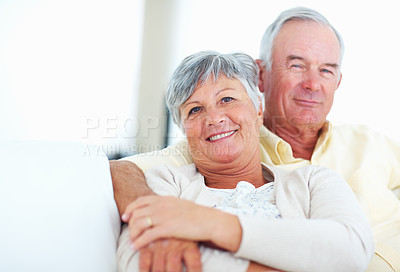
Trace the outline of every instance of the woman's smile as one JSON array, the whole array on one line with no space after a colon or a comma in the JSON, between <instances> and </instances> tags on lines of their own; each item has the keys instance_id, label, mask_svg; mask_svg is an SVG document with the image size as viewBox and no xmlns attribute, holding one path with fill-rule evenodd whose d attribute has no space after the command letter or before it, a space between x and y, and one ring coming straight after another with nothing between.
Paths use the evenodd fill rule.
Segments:
<instances>
[{"instance_id":1,"label":"woman's smile","mask_svg":"<svg viewBox=\"0 0 400 272\"><path fill-rule=\"evenodd\" d=\"M233 134L237 132L237 130L233 130L233 131L223 133L214 135L207 138L206 140L211 142L232 136Z\"/></svg>"}]
</instances>

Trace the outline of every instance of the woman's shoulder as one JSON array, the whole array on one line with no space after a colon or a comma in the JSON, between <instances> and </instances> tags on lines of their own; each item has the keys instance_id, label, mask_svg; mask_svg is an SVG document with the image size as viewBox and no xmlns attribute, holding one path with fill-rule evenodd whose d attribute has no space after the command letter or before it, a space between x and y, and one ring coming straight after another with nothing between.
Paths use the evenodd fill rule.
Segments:
<instances>
[{"instance_id":1,"label":"woman's shoulder","mask_svg":"<svg viewBox=\"0 0 400 272\"><path fill-rule=\"evenodd\" d=\"M304 175L310 175L315 172L322 171L334 171L330 169L323 166L317 165L308 165L299 167L294 169L290 169L284 168L278 166L274 166L268 165L262 162L261 163L263 168L264 174L264 176L266 172L270 173L270 175L275 176L282 176L291 175L295 173L297 174Z\"/></svg>"},{"instance_id":2,"label":"woman's shoulder","mask_svg":"<svg viewBox=\"0 0 400 272\"><path fill-rule=\"evenodd\" d=\"M174 166L170 165L162 164L157 165L151 168L145 173L146 177L154 175L171 176L177 177L182 176L192 176L198 174L199 174L195 165L195 164L191 163L193 164L189 164L181 166Z\"/></svg>"},{"instance_id":3,"label":"woman's shoulder","mask_svg":"<svg viewBox=\"0 0 400 272\"><path fill-rule=\"evenodd\" d=\"M198 172L194 164L191 164L178 167L179 166L171 166L163 164L160 164L146 171L145 175L146 181L149 187L157 194L161 195L165 195L182 196L182 194L190 188L196 188L201 186L203 179L202 175Z\"/></svg>"},{"instance_id":4,"label":"woman's shoulder","mask_svg":"<svg viewBox=\"0 0 400 272\"><path fill-rule=\"evenodd\" d=\"M263 169L267 168L270 173L272 173L273 179L275 182L294 183L298 183L300 182L308 187L308 186L312 186L315 182L326 183L335 182L337 181L342 182L343 180L336 171L326 167L319 165L308 165L304 166L291 170L279 168L274 166L270 166L263 164Z\"/></svg>"}]
</instances>

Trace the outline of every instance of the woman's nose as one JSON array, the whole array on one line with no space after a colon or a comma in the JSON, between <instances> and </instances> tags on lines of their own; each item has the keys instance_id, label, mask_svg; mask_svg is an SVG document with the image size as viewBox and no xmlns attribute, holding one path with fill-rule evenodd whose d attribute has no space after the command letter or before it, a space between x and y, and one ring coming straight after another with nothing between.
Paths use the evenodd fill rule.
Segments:
<instances>
[{"instance_id":1,"label":"woman's nose","mask_svg":"<svg viewBox=\"0 0 400 272\"><path fill-rule=\"evenodd\" d=\"M207 110L206 123L209 126L213 125L217 125L224 122L226 119L226 117L225 112L218 109Z\"/></svg>"}]
</instances>

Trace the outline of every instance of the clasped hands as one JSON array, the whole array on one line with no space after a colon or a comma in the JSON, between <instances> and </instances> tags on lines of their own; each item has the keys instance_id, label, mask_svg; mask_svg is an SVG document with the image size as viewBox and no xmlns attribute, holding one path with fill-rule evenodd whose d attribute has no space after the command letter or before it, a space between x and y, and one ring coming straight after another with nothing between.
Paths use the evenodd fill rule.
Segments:
<instances>
[{"instance_id":1,"label":"clasped hands","mask_svg":"<svg viewBox=\"0 0 400 272\"><path fill-rule=\"evenodd\" d=\"M139 198L128 206L122 218L124 222L129 223L129 237L132 249L140 251L140 271L181 271L185 263L186 271L193 272L202 271L201 257L197 242L202 242L211 247L236 252L240 245L242 233L240 223L237 217L213 208L202 206L186 200L168 196L148 195ZM279 271L270 267L250 262L247 271Z\"/></svg>"},{"instance_id":2,"label":"clasped hands","mask_svg":"<svg viewBox=\"0 0 400 272\"><path fill-rule=\"evenodd\" d=\"M203 215L208 211L213 209L201 206L185 200L174 197L165 197L152 195L139 198L128 206L122 217L123 222L129 223L129 232L130 242L132 249L140 251L139 263L140 261L140 271L182 271L183 263L188 271L201 271L201 258L197 241L202 241L207 240L212 231L207 232L204 227L205 222Z\"/></svg>"}]
</instances>

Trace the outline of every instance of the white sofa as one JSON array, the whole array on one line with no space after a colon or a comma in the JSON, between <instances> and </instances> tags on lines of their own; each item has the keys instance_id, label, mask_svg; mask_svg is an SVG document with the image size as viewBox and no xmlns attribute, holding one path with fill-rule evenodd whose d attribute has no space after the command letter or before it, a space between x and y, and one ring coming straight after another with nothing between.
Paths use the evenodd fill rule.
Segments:
<instances>
[{"instance_id":1,"label":"white sofa","mask_svg":"<svg viewBox=\"0 0 400 272\"><path fill-rule=\"evenodd\" d=\"M0 271L9 272L36 272L57 271L64 272L116 271L116 249L118 237L120 233L120 222L117 208L113 196L113 191L108 161L107 157L95 147L78 143L44 142L15 142L1 144L0 179Z\"/></svg>"}]
</instances>

